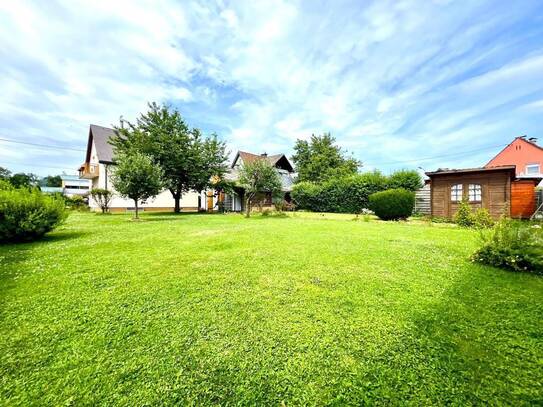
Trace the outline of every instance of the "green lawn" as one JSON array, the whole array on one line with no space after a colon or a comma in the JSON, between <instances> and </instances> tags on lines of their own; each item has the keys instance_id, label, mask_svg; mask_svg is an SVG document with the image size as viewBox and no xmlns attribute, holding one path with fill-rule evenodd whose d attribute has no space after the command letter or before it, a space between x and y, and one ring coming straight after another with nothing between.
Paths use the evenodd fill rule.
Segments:
<instances>
[{"instance_id":1,"label":"green lawn","mask_svg":"<svg viewBox=\"0 0 543 407\"><path fill-rule=\"evenodd\" d=\"M302 214L287 218L265 217L243 218L238 215L195 215L143 214L143 222L129 222L127 215L72 214L65 225L38 243L0 246L0 403L7 405L121 405L134 406L164 404L319 405L404 404L500 404L523 405L543 403L543 278L527 274L517 274L470 263L468 258L478 243L476 232L440 225L352 221L352 216L327 217L316 214Z\"/></svg>"}]
</instances>

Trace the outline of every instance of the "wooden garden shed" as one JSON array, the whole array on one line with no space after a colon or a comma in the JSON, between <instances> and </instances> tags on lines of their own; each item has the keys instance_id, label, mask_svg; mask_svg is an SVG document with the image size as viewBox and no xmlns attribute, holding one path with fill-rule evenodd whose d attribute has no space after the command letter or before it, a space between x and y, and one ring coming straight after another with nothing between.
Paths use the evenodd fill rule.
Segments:
<instances>
[{"instance_id":1,"label":"wooden garden shed","mask_svg":"<svg viewBox=\"0 0 543 407\"><path fill-rule=\"evenodd\" d=\"M541 177L517 177L515 165L484 168L458 169L440 169L434 172L427 172L426 175L430 178L431 190L430 194L431 204L431 215L437 217L452 218L458 209L460 203L464 198L474 210L485 207L496 220L503 214L516 218L529 218L536 210L535 186L541 181Z\"/></svg>"}]
</instances>

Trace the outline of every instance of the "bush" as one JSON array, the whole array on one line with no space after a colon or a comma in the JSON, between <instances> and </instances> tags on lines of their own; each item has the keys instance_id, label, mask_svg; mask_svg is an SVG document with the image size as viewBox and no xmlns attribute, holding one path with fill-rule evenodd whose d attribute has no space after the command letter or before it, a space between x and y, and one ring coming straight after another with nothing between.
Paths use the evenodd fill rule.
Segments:
<instances>
[{"instance_id":1,"label":"bush","mask_svg":"<svg viewBox=\"0 0 543 407\"><path fill-rule=\"evenodd\" d=\"M481 263L510 270L532 272L538 274L543 274L543 229L540 224L530 222L514 220L503 217L490 232L482 233L481 236L482 245L472 256L472 260Z\"/></svg>"},{"instance_id":2,"label":"bush","mask_svg":"<svg viewBox=\"0 0 543 407\"><path fill-rule=\"evenodd\" d=\"M12 190L16 188L10 183L10 182L6 180L0 179L0 191L7 190Z\"/></svg>"},{"instance_id":3,"label":"bush","mask_svg":"<svg viewBox=\"0 0 543 407\"><path fill-rule=\"evenodd\" d=\"M371 172L347 177L331 179L321 184L317 184L309 182L300 182L294 186L291 194L297 209L319 212L354 213L360 213L363 209L368 207L369 197L372 193L385 190L387 181L385 176L378 172Z\"/></svg>"},{"instance_id":4,"label":"bush","mask_svg":"<svg viewBox=\"0 0 543 407\"><path fill-rule=\"evenodd\" d=\"M478 229L487 229L493 227L495 223L489 212L486 208L478 208L473 215L473 226Z\"/></svg>"},{"instance_id":5,"label":"bush","mask_svg":"<svg viewBox=\"0 0 543 407\"><path fill-rule=\"evenodd\" d=\"M413 192L402 189L391 189L384 191L375 193L369 196L370 209L381 219L386 220L391 220L406 219L412 214L414 207L415 197Z\"/></svg>"},{"instance_id":6,"label":"bush","mask_svg":"<svg viewBox=\"0 0 543 407\"><path fill-rule=\"evenodd\" d=\"M93 188L90 192L91 197L95 202L101 209L102 213L106 213L109 209L109 205L113 197L113 196L110 190L99 188Z\"/></svg>"},{"instance_id":7,"label":"bush","mask_svg":"<svg viewBox=\"0 0 543 407\"><path fill-rule=\"evenodd\" d=\"M462 227L471 227L474 225L475 221L474 215L472 211L471 207L467 201L467 200L463 199L460 203L458 209L453 218L454 223L455 223Z\"/></svg>"},{"instance_id":8,"label":"bush","mask_svg":"<svg viewBox=\"0 0 543 407\"><path fill-rule=\"evenodd\" d=\"M83 197L79 195L74 195L71 197L65 197L65 203L68 208L74 210L84 210L88 209L88 207Z\"/></svg>"},{"instance_id":9,"label":"bush","mask_svg":"<svg viewBox=\"0 0 543 407\"><path fill-rule=\"evenodd\" d=\"M37 190L17 189L10 190L0 190L0 241L5 242L10 241L30 241L39 238L62 223L67 215L65 210L63 201L43 194Z\"/></svg>"},{"instance_id":10,"label":"bush","mask_svg":"<svg viewBox=\"0 0 543 407\"><path fill-rule=\"evenodd\" d=\"M422 178L418 172L414 170L398 170L391 174L388 178L388 189L403 189L414 192L423 187Z\"/></svg>"}]
</instances>

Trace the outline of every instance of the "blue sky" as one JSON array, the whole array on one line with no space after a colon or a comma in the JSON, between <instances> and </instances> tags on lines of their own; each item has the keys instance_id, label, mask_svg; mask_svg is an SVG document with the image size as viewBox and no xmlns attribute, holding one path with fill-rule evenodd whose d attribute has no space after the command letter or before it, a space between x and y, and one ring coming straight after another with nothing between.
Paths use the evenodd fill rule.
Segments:
<instances>
[{"instance_id":1,"label":"blue sky","mask_svg":"<svg viewBox=\"0 0 543 407\"><path fill-rule=\"evenodd\" d=\"M295 140L328 131L368 169L378 168L386 172L399 168L469 167L482 165L518 134L543 138L543 3L539 1L504 2L500 1L299 1L184 1L94 1L0 2L0 138L66 147L62 149L46 149L0 141L0 165L15 171L30 171L44 175L77 168L83 160L89 124L116 125L121 115L132 121L149 101L166 102L178 108L190 124L208 133L217 132L228 144L230 150L291 154Z\"/></svg>"}]
</instances>

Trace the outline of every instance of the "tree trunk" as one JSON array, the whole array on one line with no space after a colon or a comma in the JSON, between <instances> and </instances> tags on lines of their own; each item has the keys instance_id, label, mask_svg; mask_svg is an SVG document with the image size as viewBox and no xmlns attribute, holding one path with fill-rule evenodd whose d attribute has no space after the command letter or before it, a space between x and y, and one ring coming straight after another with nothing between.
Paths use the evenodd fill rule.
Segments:
<instances>
[{"instance_id":1,"label":"tree trunk","mask_svg":"<svg viewBox=\"0 0 543 407\"><path fill-rule=\"evenodd\" d=\"M245 209L246 210L245 217L248 218L250 217L251 207L250 201L250 197L248 196L247 195Z\"/></svg>"},{"instance_id":2,"label":"tree trunk","mask_svg":"<svg viewBox=\"0 0 543 407\"><path fill-rule=\"evenodd\" d=\"M135 201L135 219L139 219L138 210L139 209L138 206L138 201L137 199L133 200Z\"/></svg>"},{"instance_id":3,"label":"tree trunk","mask_svg":"<svg viewBox=\"0 0 543 407\"><path fill-rule=\"evenodd\" d=\"M170 189L170 191L174 200L174 213L180 213L180 206L181 192Z\"/></svg>"},{"instance_id":4,"label":"tree trunk","mask_svg":"<svg viewBox=\"0 0 543 407\"><path fill-rule=\"evenodd\" d=\"M180 198L181 197L177 196L175 197L174 198L175 203L174 208L174 212L176 213L180 213Z\"/></svg>"}]
</instances>

